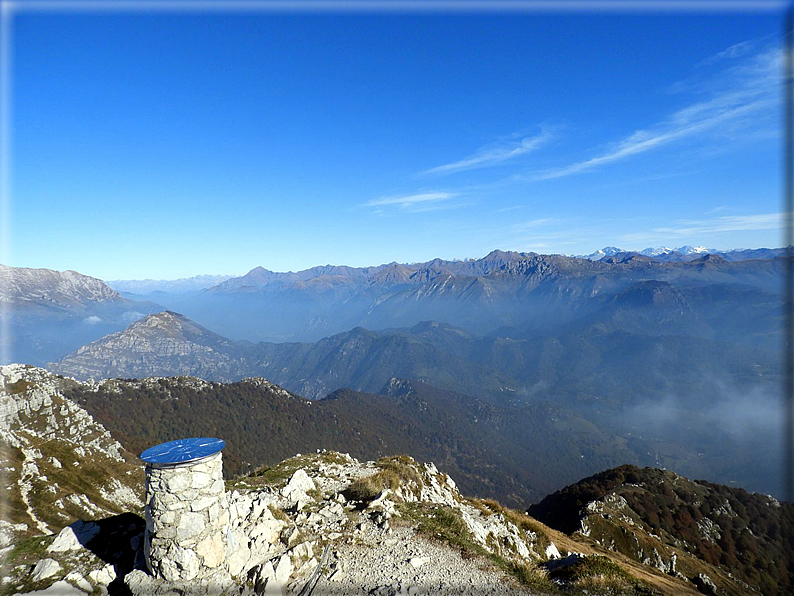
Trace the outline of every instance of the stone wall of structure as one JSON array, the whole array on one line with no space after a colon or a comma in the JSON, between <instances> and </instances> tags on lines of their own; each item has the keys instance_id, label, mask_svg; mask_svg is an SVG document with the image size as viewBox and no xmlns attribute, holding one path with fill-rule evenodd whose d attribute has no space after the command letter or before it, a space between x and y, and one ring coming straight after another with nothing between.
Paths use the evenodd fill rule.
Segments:
<instances>
[{"instance_id":1,"label":"stone wall of structure","mask_svg":"<svg viewBox=\"0 0 794 596\"><path fill-rule=\"evenodd\" d=\"M222 457L219 453L197 462L166 467L146 466L147 493L145 541L144 548L147 566L154 577L173 582L188 582L197 578L228 573L225 554L227 532L229 521L228 505L222 473Z\"/></svg>"}]
</instances>

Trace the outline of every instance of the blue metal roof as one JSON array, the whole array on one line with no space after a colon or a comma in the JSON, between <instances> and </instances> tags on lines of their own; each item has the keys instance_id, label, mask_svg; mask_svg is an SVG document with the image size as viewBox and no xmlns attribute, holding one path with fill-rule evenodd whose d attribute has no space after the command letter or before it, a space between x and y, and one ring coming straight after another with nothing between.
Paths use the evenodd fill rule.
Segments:
<instances>
[{"instance_id":1,"label":"blue metal roof","mask_svg":"<svg viewBox=\"0 0 794 596\"><path fill-rule=\"evenodd\" d=\"M222 439L201 437L202 438L193 438L181 439L160 444L146 450L139 456L143 461L150 464L178 464L200 459L213 455L225 448L225 443Z\"/></svg>"}]
</instances>

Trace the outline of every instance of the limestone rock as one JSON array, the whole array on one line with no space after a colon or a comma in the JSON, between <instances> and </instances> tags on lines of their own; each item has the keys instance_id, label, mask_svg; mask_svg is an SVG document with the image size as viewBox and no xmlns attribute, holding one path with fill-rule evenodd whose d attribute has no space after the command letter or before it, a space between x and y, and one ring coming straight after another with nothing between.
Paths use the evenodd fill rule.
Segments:
<instances>
[{"instance_id":1,"label":"limestone rock","mask_svg":"<svg viewBox=\"0 0 794 596\"><path fill-rule=\"evenodd\" d=\"M100 529L98 525L92 522L85 522L78 520L69 526L65 527L57 536L53 542L47 549L48 552L66 552L80 549L96 536Z\"/></svg>"},{"instance_id":2,"label":"limestone rock","mask_svg":"<svg viewBox=\"0 0 794 596\"><path fill-rule=\"evenodd\" d=\"M561 558L561 555L555 544L551 541L545 550L545 554L547 559L557 559Z\"/></svg>"},{"instance_id":3,"label":"limestone rock","mask_svg":"<svg viewBox=\"0 0 794 596\"><path fill-rule=\"evenodd\" d=\"M289 498L292 492L298 490L304 493L316 489L316 485L308 475L304 469L300 468L295 472L286 486L282 490L282 495Z\"/></svg>"},{"instance_id":4,"label":"limestone rock","mask_svg":"<svg viewBox=\"0 0 794 596\"><path fill-rule=\"evenodd\" d=\"M96 583L100 585L109 585L116 577L116 572L114 566L109 564L98 570L95 570L89 573L89 577Z\"/></svg>"},{"instance_id":5,"label":"limestone rock","mask_svg":"<svg viewBox=\"0 0 794 596\"><path fill-rule=\"evenodd\" d=\"M193 512L186 512L182 514L179 524L177 527L177 538L179 539L190 538L198 535L205 529L205 519L202 514Z\"/></svg>"},{"instance_id":6,"label":"limestone rock","mask_svg":"<svg viewBox=\"0 0 794 596\"><path fill-rule=\"evenodd\" d=\"M202 558L204 565L210 568L218 567L223 561L225 556L223 539L221 535L216 534L206 537L196 545L195 551L198 556Z\"/></svg>"},{"instance_id":7,"label":"limestone rock","mask_svg":"<svg viewBox=\"0 0 794 596\"><path fill-rule=\"evenodd\" d=\"M699 591L705 594L717 596L718 592L717 587L708 575L704 573L698 573L697 577L693 581Z\"/></svg>"},{"instance_id":8,"label":"limestone rock","mask_svg":"<svg viewBox=\"0 0 794 596\"><path fill-rule=\"evenodd\" d=\"M73 571L66 575L64 579L69 582L76 584L78 588L79 588L85 592L89 593L93 591L92 585L79 573L75 571Z\"/></svg>"},{"instance_id":9,"label":"limestone rock","mask_svg":"<svg viewBox=\"0 0 794 596\"><path fill-rule=\"evenodd\" d=\"M65 580L60 580L55 582L46 589L27 593L23 596L85 596L85 592L75 587Z\"/></svg>"},{"instance_id":10,"label":"limestone rock","mask_svg":"<svg viewBox=\"0 0 794 596\"><path fill-rule=\"evenodd\" d=\"M52 558L46 558L39 561L34 568L32 574L32 581L39 581L55 575L61 568L60 564Z\"/></svg>"},{"instance_id":11,"label":"limestone rock","mask_svg":"<svg viewBox=\"0 0 794 596\"><path fill-rule=\"evenodd\" d=\"M309 542L303 542L296 546L290 551L293 557L299 559L308 559L312 558L313 554L312 544Z\"/></svg>"},{"instance_id":12,"label":"limestone rock","mask_svg":"<svg viewBox=\"0 0 794 596\"><path fill-rule=\"evenodd\" d=\"M247 569L251 555L250 551L247 544L240 544L234 548L230 548L231 553L227 556L226 560L228 565L229 573L234 577L241 577Z\"/></svg>"},{"instance_id":13,"label":"limestone rock","mask_svg":"<svg viewBox=\"0 0 794 596\"><path fill-rule=\"evenodd\" d=\"M275 582L280 586L286 586L293 571L293 566L290 557L286 554L281 556L275 569Z\"/></svg>"}]
</instances>

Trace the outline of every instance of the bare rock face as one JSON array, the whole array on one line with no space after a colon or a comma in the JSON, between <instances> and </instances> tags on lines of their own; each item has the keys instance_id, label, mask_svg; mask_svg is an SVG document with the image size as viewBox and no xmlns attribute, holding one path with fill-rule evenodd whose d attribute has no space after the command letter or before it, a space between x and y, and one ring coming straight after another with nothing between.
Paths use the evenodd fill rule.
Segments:
<instances>
[{"instance_id":1,"label":"bare rock face","mask_svg":"<svg viewBox=\"0 0 794 596\"><path fill-rule=\"evenodd\" d=\"M0 301L19 304L38 303L64 306L112 301L119 302L123 300L119 293L114 290L101 280L72 271L57 271L46 269L19 268L0 265Z\"/></svg>"}]
</instances>

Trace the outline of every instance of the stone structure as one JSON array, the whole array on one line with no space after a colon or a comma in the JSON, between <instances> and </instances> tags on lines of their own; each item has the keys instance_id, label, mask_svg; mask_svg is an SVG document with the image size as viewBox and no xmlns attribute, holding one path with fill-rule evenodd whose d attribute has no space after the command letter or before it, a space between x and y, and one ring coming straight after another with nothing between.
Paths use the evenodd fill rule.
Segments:
<instances>
[{"instance_id":1,"label":"stone structure","mask_svg":"<svg viewBox=\"0 0 794 596\"><path fill-rule=\"evenodd\" d=\"M146 463L146 524L144 548L147 567L153 576L171 582L189 582L210 577L221 577L228 574L226 559L226 538L229 522L228 505L222 473L222 455L218 452L207 457L178 464L166 464Z\"/></svg>"}]
</instances>

